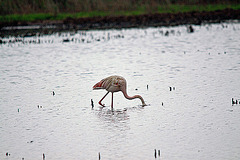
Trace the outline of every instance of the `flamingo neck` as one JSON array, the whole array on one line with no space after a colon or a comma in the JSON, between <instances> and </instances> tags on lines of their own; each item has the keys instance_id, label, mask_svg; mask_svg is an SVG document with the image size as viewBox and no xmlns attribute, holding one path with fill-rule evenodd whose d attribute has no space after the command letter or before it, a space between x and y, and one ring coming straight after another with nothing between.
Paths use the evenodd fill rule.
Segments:
<instances>
[{"instance_id":1,"label":"flamingo neck","mask_svg":"<svg viewBox=\"0 0 240 160\"><path fill-rule=\"evenodd\" d=\"M123 94L125 98L131 100L137 98L139 98L141 101L143 106L146 106L144 99L139 95L129 96L126 91L126 90L125 86L122 90Z\"/></svg>"}]
</instances>

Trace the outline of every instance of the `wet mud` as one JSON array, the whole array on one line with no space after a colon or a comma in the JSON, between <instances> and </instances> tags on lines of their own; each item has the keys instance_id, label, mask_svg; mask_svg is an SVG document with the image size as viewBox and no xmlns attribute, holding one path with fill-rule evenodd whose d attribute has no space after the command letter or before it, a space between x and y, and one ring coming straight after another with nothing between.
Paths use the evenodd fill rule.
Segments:
<instances>
[{"instance_id":1,"label":"wet mud","mask_svg":"<svg viewBox=\"0 0 240 160\"><path fill-rule=\"evenodd\" d=\"M55 32L70 30L88 30L111 29L134 28L154 27L165 26L172 26L192 24L196 25L200 25L204 23L219 23L228 20L240 20L240 10L226 9L222 10L207 12L198 12L180 13L170 14L172 13L158 14L150 14L134 16L114 16L100 17L82 18L76 19L70 18L60 21L51 21L47 20L43 21L27 22L22 22L0 23L0 37L13 36L17 36L23 34L24 37L29 36L33 36L38 33L45 34L51 34ZM26 28L22 28L18 26L29 26ZM190 32L192 31L190 27Z\"/></svg>"}]
</instances>

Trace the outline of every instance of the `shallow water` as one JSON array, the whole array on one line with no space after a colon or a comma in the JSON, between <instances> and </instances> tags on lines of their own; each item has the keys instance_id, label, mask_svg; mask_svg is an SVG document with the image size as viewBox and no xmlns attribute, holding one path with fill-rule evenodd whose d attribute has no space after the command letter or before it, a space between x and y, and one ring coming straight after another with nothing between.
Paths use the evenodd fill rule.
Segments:
<instances>
[{"instance_id":1,"label":"shallow water","mask_svg":"<svg viewBox=\"0 0 240 160\"><path fill-rule=\"evenodd\" d=\"M101 159L116 160L129 159L133 160L144 159L154 159L154 149L161 150L161 155L157 159L183 160L194 159L216 159L220 160L240 158L240 104L232 104L232 98L240 100L240 37L240 23L224 23L198 26L192 26L196 30L192 33L188 33L186 26L137 29L132 29L59 33L51 35L19 38L23 41L12 43L16 37L2 39L8 43L0 44L0 159L14 160L19 159L42 159L43 152L50 160L65 159L77 160L82 159L98 159L100 151ZM120 92L114 94L114 112L110 111L111 98L110 93L103 102L108 107L102 108L96 103L106 94L105 90L92 90L93 84L110 75L120 75L126 78L129 95L141 94L148 105L142 109L140 100L126 100ZM94 108L91 107L91 98L94 102ZM5 156L6 152L10 153L10 157Z\"/></svg>"}]
</instances>

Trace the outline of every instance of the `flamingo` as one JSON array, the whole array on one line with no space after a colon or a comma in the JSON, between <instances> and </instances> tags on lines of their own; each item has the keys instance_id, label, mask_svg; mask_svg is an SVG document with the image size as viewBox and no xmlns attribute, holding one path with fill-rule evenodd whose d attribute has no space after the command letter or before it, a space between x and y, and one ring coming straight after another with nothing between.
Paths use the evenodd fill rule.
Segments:
<instances>
[{"instance_id":1,"label":"flamingo","mask_svg":"<svg viewBox=\"0 0 240 160\"><path fill-rule=\"evenodd\" d=\"M139 95L131 96L133 97L127 95L126 89L126 85L127 83L124 77L113 75L115 76L110 76L101 80L101 81L97 83L93 86L93 90L102 89L106 89L107 91L107 92L99 102L100 105L104 107L106 107L101 103L104 98L111 92L112 94L111 108L113 109L113 93L121 91L126 99L133 100L131 99L139 98L141 100L142 104L142 106L146 106L144 99Z\"/></svg>"}]
</instances>

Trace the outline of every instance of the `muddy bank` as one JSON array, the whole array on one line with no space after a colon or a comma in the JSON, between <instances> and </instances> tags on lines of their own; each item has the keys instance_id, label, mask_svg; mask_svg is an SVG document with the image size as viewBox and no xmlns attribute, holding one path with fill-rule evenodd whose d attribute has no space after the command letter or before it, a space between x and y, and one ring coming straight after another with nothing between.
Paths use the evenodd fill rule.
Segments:
<instances>
[{"instance_id":1,"label":"muddy bank","mask_svg":"<svg viewBox=\"0 0 240 160\"><path fill-rule=\"evenodd\" d=\"M36 32L40 32L44 34L50 34L53 32L57 32L67 30L81 30L104 29L119 29L123 28L146 27L171 26L192 24L196 25L200 25L203 23L219 23L223 21L230 20L240 20L240 10L226 9L222 10L207 12L196 12L182 13L172 14L168 13L160 14L153 14L133 16L120 16L110 17L112 16L102 17L82 18L76 19L70 18L60 21L45 21L23 22L0 23L1 33L0 31L0 36L4 37L7 35L16 35L20 34L16 31L25 30L24 34L28 34L28 36L34 35ZM18 26L29 26L27 27L20 27Z\"/></svg>"},{"instance_id":2,"label":"muddy bank","mask_svg":"<svg viewBox=\"0 0 240 160\"><path fill-rule=\"evenodd\" d=\"M79 29L97 29L122 28L141 27L145 27L168 26L172 26L190 24L194 24L199 25L203 23L204 22L219 22L232 19L236 19L239 20L240 18L240 10L225 9L227 10L222 10L210 12L196 12L184 13L172 14L168 13L164 14L152 14L148 15L130 16L108 17L91 18L73 19L66 19L63 23L67 25L69 24Z\"/></svg>"}]
</instances>

